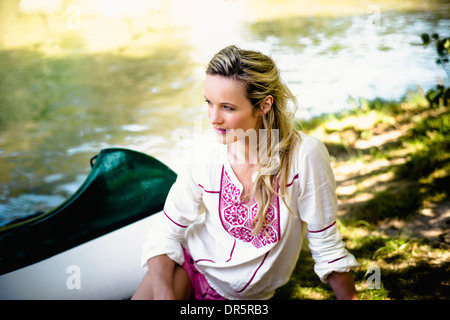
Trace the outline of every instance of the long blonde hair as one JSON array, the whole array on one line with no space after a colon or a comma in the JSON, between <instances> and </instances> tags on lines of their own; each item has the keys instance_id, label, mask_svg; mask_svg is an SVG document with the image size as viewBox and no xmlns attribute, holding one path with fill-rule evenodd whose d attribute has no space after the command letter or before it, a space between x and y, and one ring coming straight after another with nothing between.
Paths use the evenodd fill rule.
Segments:
<instances>
[{"instance_id":1,"label":"long blonde hair","mask_svg":"<svg viewBox=\"0 0 450 320\"><path fill-rule=\"evenodd\" d=\"M241 49L235 46L228 46L215 55L209 63L206 71L206 75L219 75L240 81L245 85L247 97L255 109L261 111L263 115L263 129L265 129L267 142L267 151L259 153L268 157L260 160L259 174L254 182L252 193L258 204L258 210L253 222L253 234L259 233L265 222L265 215L275 194L281 197L288 208L286 187L292 156L300 142L300 134L295 128L293 121L294 114L298 107L295 97L280 77L280 73L275 63L270 57L259 52ZM273 103L269 111L264 115L260 106L262 102L270 94L273 98ZM274 144L272 130L278 130L278 139ZM292 101L293 111L289 110L288 101Z\"/></svg>"}]
</instances>

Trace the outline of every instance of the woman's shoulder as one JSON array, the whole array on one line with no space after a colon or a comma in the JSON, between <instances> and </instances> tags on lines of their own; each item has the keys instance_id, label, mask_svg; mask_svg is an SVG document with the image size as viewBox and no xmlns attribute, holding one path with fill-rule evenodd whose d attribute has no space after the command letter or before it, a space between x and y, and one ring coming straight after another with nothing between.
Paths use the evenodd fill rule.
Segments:
<instances>
[{"instance_id":1,"label":"woman's shoulder","mask_svg":"<svg viewBox=\"0 0 450 320\"><path fill-rule=\"evenodd\" d=\"M300 135L301 139L295 155L294 163L297 165L305 165L305 163L316 164L323 161L329 162L330 160L328 151L326 147L322 141L316 137L312 136L300 131Z\"/></svg>"},{"instance_id":2,"label":"woman's shoulder","mask_svg":"<svg viewBox=\"0 0 450 320\"><path fill-rule=\"evenodd\" d=\"M179 152L174 160L176 163L179 171L187 171L193 173L202 173L209 172L213 170L222 165L223 161L224 153L224 148L216 141L212 141L206 140L196 143L192 144L187 148L181 152Z\"/></svg>"},{"instance_id":3,"label":"woman's shoulder","mask_svg":"<svg viewBox=\"0 0 450 320\"><path fill-rule=\"evenodd\" d=\"M321 153L326 152L324 153L328 154L328 152L323 142L319 139L313 136L311 136L305 133L300 131L300 135L301 139L300 142L298 149L298 155L307 155L311 153L319 152Z\"/></svg>"},{"instance_id":4,"label":"woman's shoulder","mask_svg":"<svg viewBox=\"0 0 450 320\"><path fill-rule=\"evenodd\" d=\"M222 165L224 157L226 156L226 146L221 144L214 140L214 141L206 139L199 144L198 143L194 149L193 147L193 154L194 162L202 166L204 165L211 166Z\"/></svg>"}]
</instances>

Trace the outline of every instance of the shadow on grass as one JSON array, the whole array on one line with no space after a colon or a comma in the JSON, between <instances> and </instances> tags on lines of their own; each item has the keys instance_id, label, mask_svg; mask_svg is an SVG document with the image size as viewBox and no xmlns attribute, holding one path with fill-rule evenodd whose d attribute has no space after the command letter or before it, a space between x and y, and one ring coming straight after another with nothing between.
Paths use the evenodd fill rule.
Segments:
<instances>
[{"instance_id":1,"label":"shadow on grass","mask_svg":"<svg viewBox=\"0 0 450 320\"><path fill-rule=\"evenodd\" d=\"M272 299L277 300L315 300L334 299L334 293L328 285L322 283L314 271L314 262L312 258L311 253L307 247L307 239L303 245L297 265L292 274L289 282L282 287L278 289Z\"/></svg>"},{"instance_id":2,"label":"shadow on grass","mask_svg":"<svg viewBox=\"0 0 450 320\"><path fill-rule=\"evenodd\" d=\"M394 270L384 269L381 270L383 287L389 292L389 297L392 299L422 299L431 300L442 299L447 300L450 295L450 263L446 263L441 265L433 265L423 261L416 265L407 267L403 269L398 269Z\"/></svg>"},{"instance_id":3,"label":"shadow on grass","mask_svg":"<svg viewBox=\"0 0 450 320\"><path fill-rule=\"evenodd\" d=\"M393 299L400 300L448 299L450 292L450 262L443 256L448 247L436 244L431 245L425 240L417 240L413 241L400 237L390 237L374 232L370 232L365 236L358 236L358 228L341 226L344 236L343 240L348 244L350 252L355 255L362 266L353 271L354 278L359 298L363 300ZM321 282L314 271L314 262L306 245L301 253L296 267L289 282L277 290L273 298L275 300L334 300L335 296L330 286ZM369 289L367 270L372 266L380 267L381 285L379 289ZM425 258L431 256L432 261Z\"/></svg>"}]
</instances>

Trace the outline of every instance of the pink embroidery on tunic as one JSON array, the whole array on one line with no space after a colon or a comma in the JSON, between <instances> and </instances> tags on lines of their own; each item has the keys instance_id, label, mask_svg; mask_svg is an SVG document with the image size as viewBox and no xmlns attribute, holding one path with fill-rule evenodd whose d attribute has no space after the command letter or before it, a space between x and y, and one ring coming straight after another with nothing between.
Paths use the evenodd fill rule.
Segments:
<instances>
[{"instance_id":1,"label":"pink embroidery on tunic","mask_svg":"<svg viewBox=\"0 0 450 320\"><path fill-rule=\"evenodd\" d=\"M260 232L256 235L252 234L252 226L253 220L257 212L258 206L254 198L250 204L239 201L241 191L232 182L227 172L222 168L221 188L219 202L219 212L223 227L228 233L237 239L250 243L257 248L259 248L278 241L280 233L279 224L279 198L275 195L266 214L266 220Z\"/></svg>"}]
</instances>

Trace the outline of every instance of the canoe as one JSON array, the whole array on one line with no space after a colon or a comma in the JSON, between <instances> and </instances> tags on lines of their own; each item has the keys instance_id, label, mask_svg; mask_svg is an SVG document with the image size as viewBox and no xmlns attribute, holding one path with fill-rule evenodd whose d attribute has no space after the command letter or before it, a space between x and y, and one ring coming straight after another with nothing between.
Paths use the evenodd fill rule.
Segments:
<instances>
[{"instance_id":1,"label":"canoe","mask_svg":"<svg viewBox=\"0 0 450 320\"><path fill-rule=\"evenodd\" d=\"M77 191L59 206L48 212L36 214L0 227L0 299L126 299L130 297L143 277L144 271L140 266L141 246L145 239L149 225L159 219L168 192L176 178L176 174L164 164L151 156L133 150L118 148L108 148L100 151L98 155L91 159L91 172Z\"/></svg>"}]
</instances>

